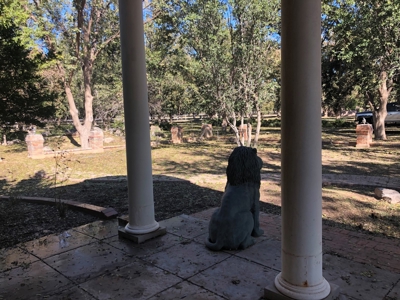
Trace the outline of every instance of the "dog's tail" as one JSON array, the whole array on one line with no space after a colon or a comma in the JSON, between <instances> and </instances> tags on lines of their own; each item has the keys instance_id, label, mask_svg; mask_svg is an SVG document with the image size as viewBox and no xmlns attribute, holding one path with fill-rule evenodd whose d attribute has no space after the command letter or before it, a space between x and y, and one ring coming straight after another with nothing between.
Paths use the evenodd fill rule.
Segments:
<instances>
[{"instance_id":1,"label":"dog's tail","mask_svg":"<svg viewBox=\"0 0 400 300\"><path fill-rule=\"evenodd\" d=\"M222 244L223 243L217 242L221 240L219 239L217 239L214 243L210 241L208 237L207 236L205 243L206 247L213 251L217 251L221 250L223 246Z\"/></svg>"}]
</instances>

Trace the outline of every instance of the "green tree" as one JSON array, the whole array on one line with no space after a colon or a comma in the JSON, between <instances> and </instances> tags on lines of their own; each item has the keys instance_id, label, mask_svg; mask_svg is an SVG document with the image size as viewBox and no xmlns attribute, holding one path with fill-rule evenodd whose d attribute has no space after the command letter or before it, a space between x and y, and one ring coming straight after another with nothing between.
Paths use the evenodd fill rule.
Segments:
<instances>
[{"instance_id":1,"label":"green tree","mask_svg":"<svg viewBox=\"0 0 400 300\"><path fill-rule=\"evenodd\" d=\"M48 88L45 81L40 75L40 68L46 61L46 57L24 44L24 36L22 28L17 25L22 25L26 24L27 19L22 18L23 14L28 19L28 14L24 14L24 10L14 10L16 16L13 21L9 6L16 3L9 1L0 1L0 16L6 16L12 18L6 20L0 17L0 125L0 129L5 134L10 125L17 123L40 125L45 119L50 117L54 112L53 102L55 98L54 94L49 92ZM20 24L13 23L18 21Z\"/></svg>"},{"instance_id":2,"label":"green tree","mask_svg":"<svg viewBox=\"0 0 400 300\"><path fill-rule=\"evenodd\" d=\"M324 4L323 34L325 53L323 57L329 70L323 73L325 77L324 82L333 81L327 92L328 97L344 97L353 93L353 87L358 87L358 93L363 95L366 103L372 108L376 139L386 139L385 126L384 121L387 115L387 110L386 106L392 94L400 66L400 2L388 0L383 1L375 0L347 0L339 1L327 0Z\"/></svg>"},{"instance_id":3,"label":"green tree","mask_svg":"<svg viewBox=\"0 0 400 300\"><path fill-rule=\"evenodd\" d=\"M159 95L163 88L155 88L162 86L166 83L171 85L171 79L185 86L180 92L175 89L177 98L184 99L183 92L190 97L194 97L196 101L187 101L187 106L204 111L209 115L222 117L231 127L235 133L240 144L236 122L237 116L245 116L249 118L255 110L258 115L258 124L261 125L261 110L266 101L275 99L277 85L276 58L278 43L273 39L272 35L277 32L277 26L279 19L279 1L271 1L267 2L256 0L247 1L236 0L231 2L216 0L176 1L167 1L153 2L153 11L149 14L156 17L148 32L149 41L147 45L149 49L157 44L160 50L155 54L153 47L149 52L151 70L157 70L158 74L166 72L170 75L163 79L159 76L157 81L150 75L151 89ZM169 97L158 97L158 103L163 103ZM171 104L176 102L166 101Z\"/></svg>"},{"instance_id":4,"label":"green tree","mask_svg":"<svg viewBox=\"0 0 400 300\"><path fill-rule=\"evenodd\" d=\"M95 62L93 70L92 85L93 83L93 96L97 100L93 102L94 118L96 120L102 121L105 128L108 128L114 118L123 116L123 105L122 82L122 71L120 47L119 40L114 40L113 42L109 43L99 55Z\"/></svg>"},{"instance_id":5,"label":"green tree","mask_svg":"<svg viewBox=\"0 0 400 300\"><path fill-rule=\"evenodd\" d=\"M275 91L278 87L276 77L277 73L274 64L274 55L278 47L278 43L272 36L277 33L279 18L279 1L269 1L253 0L249 1L237 0L231 0L229 8L231 13L229 21L230 26L232 62L231 68L232 72L232 81L237 92L235 96L235 106L242 118L243 124L243 116L247 118L250 125L253 112L257 112L257 121L256 134L254 145L257 146L261 123L261 113L262 107L265 102L275 100ZM248 127L248 136L250 136L250 127ZM249 138L247 146L251 146Z\"/></svg>"},{"instance_id":6,"label":"green tree","mask_svg":"<svg viewBox=\"0 0 400 300\"><path fill-rule=\"evenodd\" d=\"M171 119L174 114L194 113L199 112L202 100L197 87L192 80L193 59L187 52L185 48L185 37L187 22L188 9L190 6L187 2L177 1L152 1L146 8L145 13L146 57L147 63L150 115L155 116L168 115Z\"/></svg>"}]
</instances>

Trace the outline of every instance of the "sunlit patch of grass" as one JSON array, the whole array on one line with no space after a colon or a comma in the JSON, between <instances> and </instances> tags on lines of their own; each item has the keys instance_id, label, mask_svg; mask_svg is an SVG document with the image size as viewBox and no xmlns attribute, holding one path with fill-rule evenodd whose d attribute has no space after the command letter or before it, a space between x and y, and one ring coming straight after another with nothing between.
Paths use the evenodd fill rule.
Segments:
<instances>
[{"instance_id":1,"label":"sunlit patch of grass","mask_svg":"<svg viewBox=\"0 0 400 300\"><path fill-rule=\"evenodd\" d=\"M400 238L400 209L394 205L382 200L377 200L373 195L373 187L364 187L365 191L361 193L336 187L325 187L323 190L323 219L332 220L346 226L350 229L356 229L380 234L397 238Z\"/></svg>"}]
</instances>

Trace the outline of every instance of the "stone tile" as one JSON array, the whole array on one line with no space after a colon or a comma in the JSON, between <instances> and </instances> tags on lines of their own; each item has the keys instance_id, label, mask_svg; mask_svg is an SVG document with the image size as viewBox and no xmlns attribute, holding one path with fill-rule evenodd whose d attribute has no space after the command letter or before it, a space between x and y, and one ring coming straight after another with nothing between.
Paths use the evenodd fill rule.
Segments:
<instances>
[{"instance_id":1,"label":"stone tile","mask_svg":"<svg viewBox=\"0 0 400 300\"><path fill-rule=\"evenodd\" d=\"M103 240L103 242L107 243L118 249L119 249L130 255L138 257L143 257L151 255L158 252L164 251L164 250L180 243L188 243L190 240L171 234L167 234L147 241L141 244L137 244L131 241L126 239L120 238L118 236Z\"/></svg>"},{"instance_id":2,"label":"stone tile","mask_svg":"<svg viewBox=\"0 0 400 300\"><path fill-rule=\"evenodd\" d=\"M206 221L197 219L190 216L184 215L176 217L166 220L159 222L160 226L163 226L167 228L167 232L176 235L181 236L184 238L193 238L202 234L208 231L208 222Z\"/></svg>"},{"instance_id":3,"label":"stone tile","mask_svg":"<svg viewBox=\"0 0 400 300\"><path fill-rule=\"evenodd\" d=\"M260 242L256 237L256 244L244 250L238 251L235 255L260 264L278 271L282 270L281 269L281 241L273 239L261 240Z\"/></svg>"},{"instance_id":4,"label":"stone tile","mask_svg":"<svg viewBox=\"0 0 400 300\"><path fill-rule=\"evenodd\" d=\"M114 269L113 271L81 284L80 287L100 300L111 299L147 299L168 288L182 281L181 279L168 272L162 270L148 263L137 260L130 264L120 268Z\"/></svg>"},{"instance_id":5,"label":"stone tile","mask_svg":"<svg viewBox=\"0 0 400 300\"><path fill-rule=\"evenodd\" d=\"M125 265L135 260L122 251L102 242L98 242L83 246L64 253L43 260L62 274L75 282L80 283L97 276L105 272L111 271L118 267L118 266Z\"/></svg>"},{"instance_id":6,"label":"stone tile","mask_svg":"<svg viewBox=\"0 0 400 300\"><path fill-rule=\"evenodd\" d=\"M342 294L358 299L362 300L366 299L371 300L379 300L383 299L393 286L400 278L400 274L397 274L377 268L373 266L355 262L347 259L327 254L325 254L323 258L324 262L323 269L323 276L331 283L338 285Z\"/></svg>"},{"instance_id":7,"label":"stone tile","mask_svg":"<svg viewBox=\"0 0 400 300\"><path fill-rule=\"evenodd\" d=\"M207 289L221 296L231 300L238 299L245 299L254 300L262 298L264 294L264 288L271 282L273 282L278 272L238 257L233 256L220 263L190 278L189 281Z\"/></svg>"},{"instance_id":8,"label":"stone tile","mask_svg":"<svg viewBox=\"0 0 400 300\"><path fill-rule=\"evenodd\" d=\"M43 299L44 296L60 288L65 287L71 282L66 278L41 261L37 261L26 267L18 267L2 273L0 273L0 299L10 299L14 300L25 299Z\"/></svg>"},{"instance_id":9,"label":"stone tile","mask_svg":"<svg viewBox=\"0 0 400 300\"><path fill-rule=\"evenodd\" d=\"M210 220L213 213L217 208L218 207L214 207L207 210L196 213L191 215L192 217L208 221L209 220Z\"/></svg>"},{"instance_id":10,"label":"stone tile","mask_svg":"<svg viewBox=\"0 0 400 300\"><path fill-rule=\"evenodd\" d=\"M94 239L86 235L70 230L62 233L58 235L51 235L43 237L39 239L28 242L21 245L21 248L26 249L30 253L43 259L48 257L62 253L70 250L97 241Z\"/></svg>"},{"instance_id":11,"label":"stone tile","mask_svg":"<svg viewBox=\"0 0 400 300\"><path fill-rule=\"evenodd\" d=\"M98 221L78 227L77 227L72 230L82 233L86 234L97 239L103 239L118 235L118 224L117 219L112 219L114 220L102 220Z\"/></svg>"},{"instance_id":12,"label":"stone tile","mask_svg":"<svg viewBox=\"0 0 400 300\"><path fill-rule=\"evenodd\" d=\"M200 244L205 245L205 242L208 237L208 229L207 232L201 235L195 237L193 240L194 241Z\"/></svg>"},{"instance_id":13,"label":"stone tile","mask_svg":"<svg viewBox=\"0 0 400 300\"><path fill-rule=\"evenodd\" d=\"M20 267L25 267L31 263L36 261L39 259L26 251L17 247L14 248L2 249L0 249L0 272L2 272L13 268Z\"/></svg>"},{"instance_id":14,"label":"stone tile","mask_svg":"<svg viewBox=\"0 0 400 300\"><path fill-rule=\"evenodd\" d=\"M199 300L221 300L225 299L213 293L188 282L184 281L164 291L149 299L150 300L173 300L178 299Z\"/></svg>"},{"instance_id":15,"label":"stone tile","mask_svg":"<svg viewBox=\"0 0 400 300\"><path fill-rule=\"evenodd\" d=\"M231 255L223 252L213 252L206 249L204 245L196 243L192 241L188 241L188 243L183 243L176 245L161 252L149 256L143 259L182 278L187 278L225 259Z\"/></svg>"},{"instance_id":16,"label":"stone tile","mask_svg":"<svg viewBox=\"0 0 400 300\"><path fill-rule=\"evenodd\" d=\"M76 286L74 286L74 287L62 290L60 290L54 293L49 295L47 299L68 300L96 300L96 299L84 290Z\"/></svg>"},{"instance_id":17,"label":"stone tile","mask_svg":"<svg viewBox=\"0 0 400 300\"><path fill-rule=\"evenodd\" d=\"M396 300L400 299L400 281L397 282L397 283L387 296L385 299L386 300Z\"/></svg>"}]
</instances>

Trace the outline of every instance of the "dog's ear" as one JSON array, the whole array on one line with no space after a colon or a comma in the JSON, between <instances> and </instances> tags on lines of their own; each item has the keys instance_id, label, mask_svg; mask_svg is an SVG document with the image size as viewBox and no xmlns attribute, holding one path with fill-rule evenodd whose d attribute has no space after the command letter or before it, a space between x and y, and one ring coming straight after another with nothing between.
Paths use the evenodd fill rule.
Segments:
<instances>
[{"instance_id":1,"label":"dog's ear","mask_svg":"<svg viewBox=\"0 0 400 300\"><path fill-rule=\"evenodd\" d=\"M256 155L257 153L257 149L256 148L252 148L253 151Z\"/></svg>"}]
</instances>

